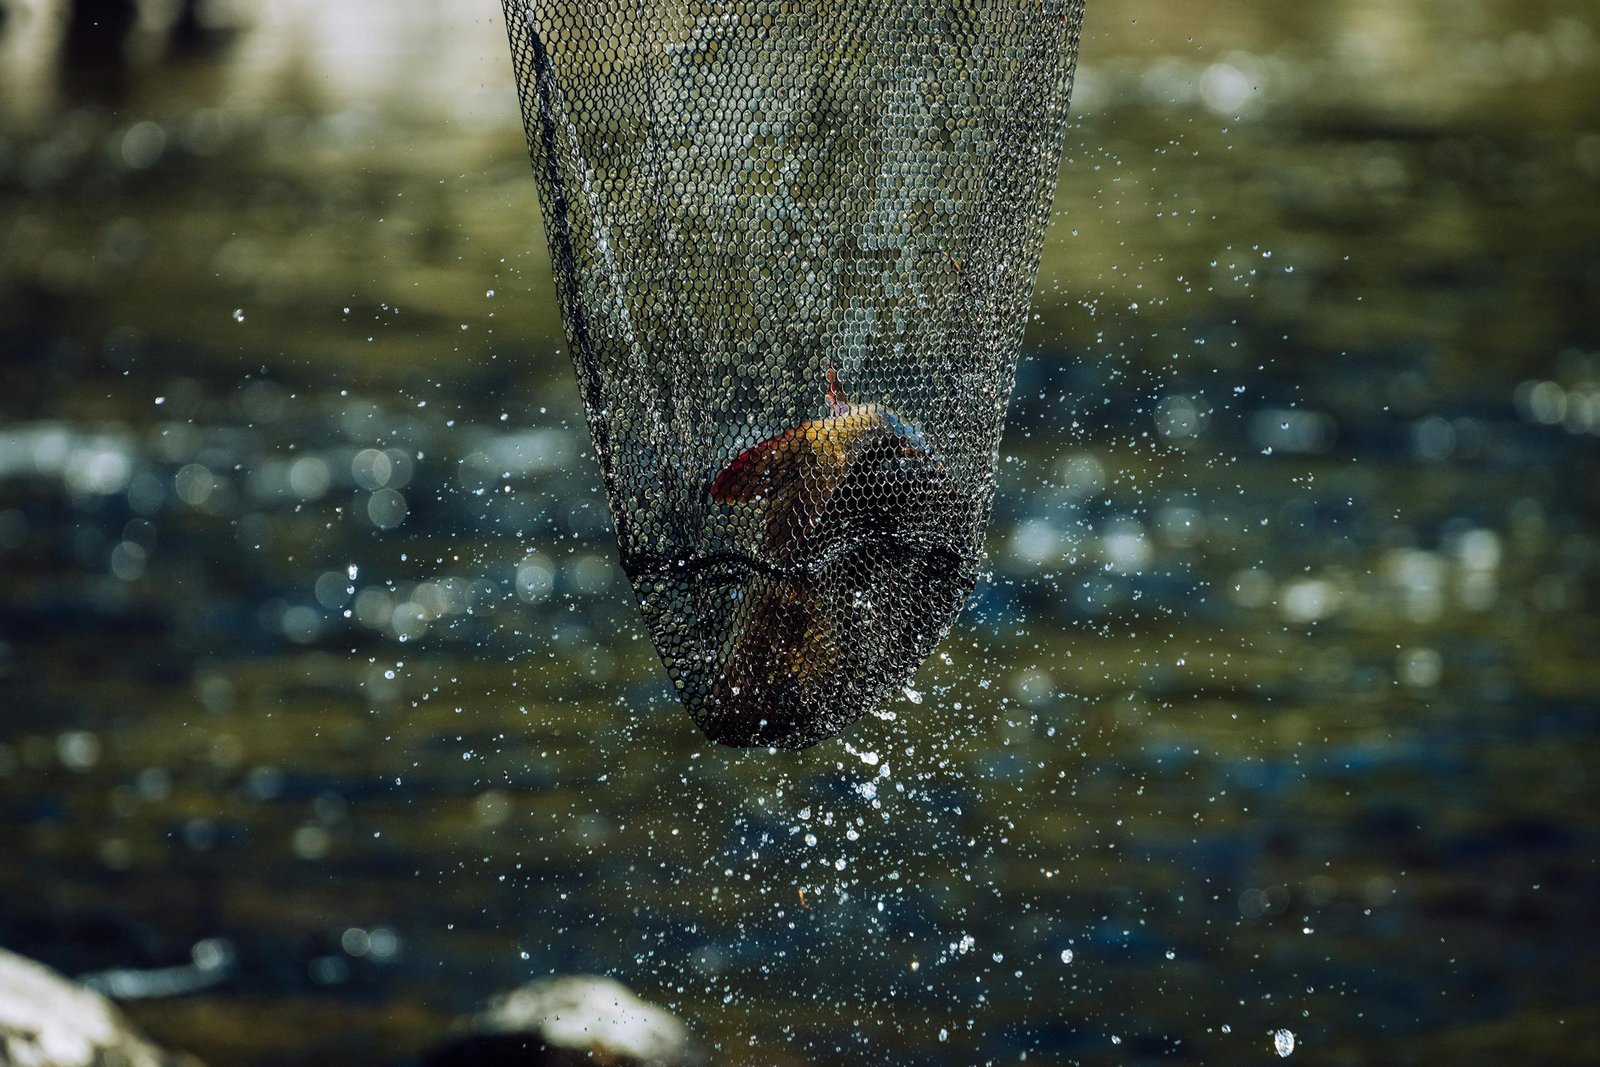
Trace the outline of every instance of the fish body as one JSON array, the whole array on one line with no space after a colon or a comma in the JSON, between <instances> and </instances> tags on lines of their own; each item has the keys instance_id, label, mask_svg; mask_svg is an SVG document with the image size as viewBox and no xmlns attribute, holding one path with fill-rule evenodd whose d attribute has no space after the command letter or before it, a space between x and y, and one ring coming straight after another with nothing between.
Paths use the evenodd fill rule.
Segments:
<instances>
[{"instance_id":1,"label":"fish body","mask_svg":"<svg viewBox=\"0 0 1600 1067\"><path fill-rule=\"evenodd\" d=\"M876 404L846 405L841 413L800 423L747 448L716 476L707 492L714 503L729 505L762 505L765 510L763 552L774 562L786 566L813 560L821 546L876 513L880 519L891 519L898 506L896 488L916 479L913 470L934 465L922 436L887 408ZM845 500L840 493L843 487L853 490Z\"/></svg>"}]
</instances>

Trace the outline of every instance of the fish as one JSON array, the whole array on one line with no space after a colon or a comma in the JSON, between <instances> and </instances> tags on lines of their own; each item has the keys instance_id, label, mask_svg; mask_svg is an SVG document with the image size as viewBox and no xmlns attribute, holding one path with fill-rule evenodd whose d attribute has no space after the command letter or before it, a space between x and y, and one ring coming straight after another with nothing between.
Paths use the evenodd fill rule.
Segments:
<instances>
[{"instance_id":1,"label":"fish","mask_svg":"<svg viewBox=\"0 0 1600 1067\"><path fill-rule=\"evenodd\" d=\"M710 480L708 500L733 512L736 529L750 532L764 568L749 575L741 590L701 728L725 744L803 747L838 732L861 712L863 687L872 688L873 665L907 659L900 649L923 645L907 609L908 584L925 585L926 559L942 556L932 542L957 501L953 480L915 427L883 404L849 402L834 370L827 372L828 415L803 421L742 450Z\"/></svg>"},{"instance_id":2,"label":"fish","mask_svg":"<svg viewBox=\"0 0 1600 1067\"><path fill-rule=\"evenodd\" d=\"M919 496L917 482L938 467L922 435L892 410L880 404L850 404L834 369L827 372L827 398L831 415L807 420L747 447L714 477L707 494L718 505L763 505L765 510L764 553L778 566L806 565L853 526L876 528L904 513L905 498Z\"/></svg>"}]
</instances>

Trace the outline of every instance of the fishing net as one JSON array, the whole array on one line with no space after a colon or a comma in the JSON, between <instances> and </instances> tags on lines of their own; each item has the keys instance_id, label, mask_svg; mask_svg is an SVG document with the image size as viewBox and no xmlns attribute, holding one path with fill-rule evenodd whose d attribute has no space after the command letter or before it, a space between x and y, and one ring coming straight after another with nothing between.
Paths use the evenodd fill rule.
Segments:
<instances>
[{"instance_id":1,"label":"fishing net","mask_svg":"<svg viewBox=\"0 0 1600 1067\"><path fill-rule=\"evenodd\" d=\"M679 697L708 737L725 744L803 747L833 735L905 685L959 611L976 582L1002 427L1057 173L1083 0L504 0L522 108L567 335L622 557L652 638Z\"/></svg>"}]
</instances>

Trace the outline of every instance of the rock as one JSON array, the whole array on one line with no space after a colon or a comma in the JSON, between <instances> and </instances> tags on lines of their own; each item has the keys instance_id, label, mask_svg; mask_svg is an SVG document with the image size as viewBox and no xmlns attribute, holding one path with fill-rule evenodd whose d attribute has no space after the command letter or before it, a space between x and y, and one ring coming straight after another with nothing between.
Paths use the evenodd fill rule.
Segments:
<instances>
[{"instance_id":1,"label":"rock","mask_svg":"<svg viewBox=\"0 0 1600 1067\"><path fill-rule=\"evenodd\" d=\"M689 1067L706 1062L685 1026L667 1011L642 1000L618 982L603 977L571 976L537 980L493 999L484 1011L462 1021L459 1033L442 1043L423 1058L424 1067L497 1067L502 1064L523 1067Z\"/></svg>"},{"instance_id":2,"label":"rock","mask_svg":"<svg viewBox=\"0 0 1600 1067\"><path fill-rule=\"evenodd\" d=\"M43 965L0 949L0 1067L200 1067L199 1062L185 1055L167 1052L150 1044L130 1026L119 1010L103 997L72 982Z\"/></svg>"}]
</instances>

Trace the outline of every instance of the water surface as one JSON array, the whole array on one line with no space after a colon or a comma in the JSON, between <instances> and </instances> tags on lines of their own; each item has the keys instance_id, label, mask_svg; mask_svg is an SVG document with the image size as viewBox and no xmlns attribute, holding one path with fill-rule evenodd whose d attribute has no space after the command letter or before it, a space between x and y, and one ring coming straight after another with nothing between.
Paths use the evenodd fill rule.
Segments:
<instances>
[{"instance_id":1,"label":"water surface","mask_svg":"<svg viewBox=\"0 0 1600 1067\"><path fill-rule=\"evenodd\" d=\"M1600 42L1592 3L1331 3L1091 6L1077 112L1007 439L987 574L968 616L889 714L804 754L735 753L705 744L668 692L620 575L564 352L495 5L298 3L172 38L152 23L90 68L71 58L49 3L11 5L0 43L0 942L73 974L184 967L205 989L127 1004L150 1032L219 1064L329 1064L411 1052L483 997L548 971L607 972L678 1012L730 1064L1264 1062L1285 1027L1304 1063L1588 1063L1600 1052L1594 968L1600 491Z\"/></svg>"}]
</instances>

